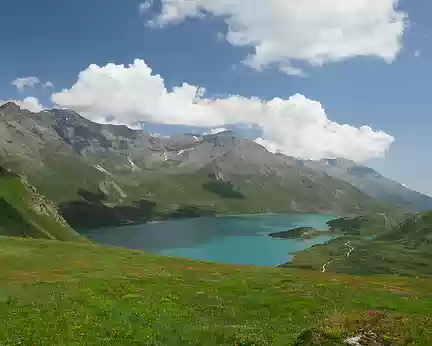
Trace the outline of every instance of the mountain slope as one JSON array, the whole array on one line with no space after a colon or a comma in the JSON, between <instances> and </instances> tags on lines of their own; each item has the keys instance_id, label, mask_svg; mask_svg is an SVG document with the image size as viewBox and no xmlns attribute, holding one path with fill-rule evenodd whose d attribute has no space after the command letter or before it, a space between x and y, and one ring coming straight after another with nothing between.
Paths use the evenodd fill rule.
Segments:
<instances>
[{"instance_id":1,"label":"mountain slope","mask_svg":"<svg viewBox=\"0 0 432 346\"><path fill-rule=\"evenodd\" d=\"M341 159L326 159L319 161L304 161L305 166L315 170L324 172L335 178L343 180L352 184L367 194L377 199L394 205L398 205L408 211L416 212L430 210L432 209L432 197L427 196L418 192L411 190L400 184L390 179L385 177L371 168L359 165L352 161Z\"/></svg>"},{"instance_id":2,"label":"mountain slope","mask_svg":"<svg viewBox=\"0 0 432 346\"><path fill-rule=\"evenodd\" d=\"M9 103L0 107L0 134L4 141L0 141L0 159L4 166L28 177L29 181L41 192L56 203L67 220L75 227L95 227L179 216L186 210L185 217L193 209L197 215L213 213L302 212L326 212L346 215L389 210L350 184L315 170L297 165L295 161L283 156L270 153L265 148L230 131L208 136L179 135L168 138L157 138L143 132L132 130L124 126L96 124L69 110L50 110L34 114Z\"/></svg>"},{"instance_id":3,"label":"mountain slope","mask_svg":"<svg viewBox=\"0 0 432 346\"><path fill-rule=\"evenodd\" d=\"M342 232L342 236L323 245L318 245L295 255L294 262L285 266L307 268L322 271L325 263L325 271L358 275L382 274L387 275L400 275L418 277L430 277L432 273L432 212L425 212L402 221L396 220L386 220L382 217L369 217L353 219L343 219L330 223L334 231Z\"/></svg>"},{"instance_id":4,"label":"mountain slope","mask_svg":"<svg viewBox=\"0 0 432 346\"><path fill-rule=\"evenodd\" d=\"M432 212L423 212L407 219L399 224L390 231L380 236L377 240L388 241L393 241L404 245L404 247L413 248L430 247L432 251Z\"/></svg>"},{"instance_id":5,"label":"mountain slope","mask_svg":"<svg viewBox=\"0 0 432 346\"><path fill-rule=\"evenodd\" d=\"M77 241L84 241L85 239L77 234L58 213L56 207L42 196L23 179L12 173L4 169L0 165L0 235L37 238Z\"/></svg>"}]
</instances>

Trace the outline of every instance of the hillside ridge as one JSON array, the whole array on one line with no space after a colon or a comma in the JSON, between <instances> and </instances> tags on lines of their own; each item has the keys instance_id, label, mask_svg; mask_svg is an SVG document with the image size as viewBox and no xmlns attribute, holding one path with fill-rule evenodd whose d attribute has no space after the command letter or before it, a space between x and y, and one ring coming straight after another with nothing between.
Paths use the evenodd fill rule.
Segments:
<instances>
[{"instance_id":1,"label":"hillside ridge","mask_svg":"<svg viewBox=\"0 0 432 346\"><path fill-rule=\"evenodd\" d=\"M59 213L55 204L48 200L37 192L35 188L28 183L25 177L19 176L0 166L0 235L24 237L77 241L85 241L85 238L81 236L73 230Z\"/></svg>"},{"instance_id":2,"label":"hillside ridge","mask_svg":"<svg viewBox=\"0 0 432 346\"><path fill-rule=\"evenodd\" d=\"M29 182L57 205L63 217L75 228L88 228L119 225L168 218L172 215L197 216L201 213L226 214L274 212L278 213L297 212L329 212L340 215L356 215L366 212L379 212L395 209L367 195L349 183L332 177L325 173L298 164L298 160L281 155L275 155L256 143L230 131L208 135L177 135L167 138L158 138L141 131L130 129L123 125L104 125L91 122L75 112L64 109L55 109L34 113L22 110L17 107L7 106L1 111L0 128L0 163L11 170L27 177Z\"/></svg>"}]
</instances>

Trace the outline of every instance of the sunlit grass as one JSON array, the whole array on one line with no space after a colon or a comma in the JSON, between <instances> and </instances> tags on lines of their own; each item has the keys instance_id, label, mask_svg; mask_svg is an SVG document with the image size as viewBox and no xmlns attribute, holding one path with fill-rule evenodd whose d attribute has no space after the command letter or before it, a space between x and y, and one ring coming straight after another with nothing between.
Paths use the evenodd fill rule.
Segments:
<instances>
[{"instance_id":1,"label":"sunlit grass","mask_svg":"<svg viewBox=\"0 0 432 346\"><path fill-rule=\"evenodd\" d=\"M380 341L385 340L391 345L412 343L426 345L432 340L431 301L432 283L428 280L381 277L357 277L308 271L241 267L196 262L156 256L140 252L92 245L63 242L0 238L0 341L7 345L26 344L84 344L200 345L316 345L341 343L347 337L366 331L375 333Z\"/></svg>"}]
</instances>

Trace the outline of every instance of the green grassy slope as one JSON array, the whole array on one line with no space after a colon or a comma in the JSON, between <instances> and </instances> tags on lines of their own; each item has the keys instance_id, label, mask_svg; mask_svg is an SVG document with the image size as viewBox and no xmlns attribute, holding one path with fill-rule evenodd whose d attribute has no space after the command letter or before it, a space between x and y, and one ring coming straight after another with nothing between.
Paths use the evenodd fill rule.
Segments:
<instances>
[{"instance_id":1,"label":"green grassy slope","mask_svg":"<svg viewBox=\"0 0 432 346\"><path fill-rule=\"evenodd\" d=\"M20 177L0 168L0 235L53 239L75 241L84 241L84 238L78 235L64 220L57 212L55 206L40 195Z\"/></svg>"},{"instance_id":2,"label":"green grassy slope","mask_svg":"<svg viewBox=\"0 0 432 346\"><path fill-rule=\"evenodd\" d=\"M107 175L98 188L82 188L81 195L66 202L56 195L63 189L52 189L47 195L58 203L63 216L76 228L90 228L120 224L126 221L137 222L169 218L180 208L195 206L207 214L207 210L214 214L238 214L306 212L310 213L319 212L343 215L352 215L366 212L370 213L390 211L394 208L385 206L363 194L354 188L348 190L346 194L341 193L333 199L329 198L337 188L329 183L317 187L312 193L298 182L289 180L279 181L270 176L233 175L229 182L216 181L203 172L170 174L160 170ZM102 197L90 200L82 194ZM38 185L43 192L48 191L44 186ZM81 218L82 213L87 213L89 217ZM47 184L51 180L42 179ZM140 201L145 203L146 209L143 205Z\"/></svg>"},{"instance_id":3,"label":"green grassy slope","mask_svg":"<svg viewBox=\"0 0 432 346\"><path fill-rule=\"evenodd\" d=\"M369 333L373 339L381 345L430 345L432 341L432 284L430 280L382 277L363 278L309 271L227 266L154 256L139 252L77 243L0 237L0 342L9 345L22 344L151 345L342 345L346 337Z\"/></svg>"},{"instance_id":4,"label":"green grassy slope","mask_svg":"<svg viewBox=\"0 0 432 346\"><path fill-rule=\"evenodd\" d=\"M323 245L318 245L296 254L294 261L286 266L290 267L299 267L322 271L324 263L329 263L325 266L327 271L359 275L382 274L431 277L432 273L432 212L426 212L401 222L394 226L385 227L378 219L371 219L364 222L348 222L340 229L344 235ZM345 222L342 220L341 225Z\"/></svg>"}]
</instances>

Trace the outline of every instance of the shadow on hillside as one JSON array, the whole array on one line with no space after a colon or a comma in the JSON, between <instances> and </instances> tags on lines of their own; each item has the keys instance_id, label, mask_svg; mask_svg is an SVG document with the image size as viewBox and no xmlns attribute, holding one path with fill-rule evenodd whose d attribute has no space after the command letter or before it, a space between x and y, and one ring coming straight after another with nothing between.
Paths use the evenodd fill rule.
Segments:
<instances>
[{"instance_id":1,"label":"shadow on hillside","mask_svg":"<svg viewBox=\"0 0 432 346\"><path fill-rule=\"evenodd\" d=\"M179 218L194 218L206 216L213 216L215 215L215 211L213 209L207 208L200 206L188 205L184 205L186 206L180 206L175 210L167 215L169 219L170 218L178 219Z\"/></svg>"},{"instance_id":2,"label":"shadow on hillside","mask_svg":"<svg viewBox=\"0 0 432 346\"><path fill-rule=\"evenodd\" d=\"M62 215L73 228L84 229L124 225L136 223L144 223L157 218L156 205L155 201L141 200L134 202L129 206L123 206L109 207L102 203L106 197L102 191L94 192L86 190L80 189L78 193L83 200L69 202L60 204L59 209Z\"/></svg>"},{"instance_id":3,"label":"shadow on hillside","mask_svg":"<svg viewBox=\"0 0 432 346\"><path fill-rule=\"evenodd\" d=\"M35 234L31 234L33 229L34 229L29 222L27 222L21 214L16 208L3 198L0 198L0 234L7 236L36 236Z\"/></svg>"},{"instance_id":4,"label":"shadow on hillside","mask_svg":"<svg viewBox=\"0 0 432 346\"><path fill-rule=\"evenodd\" d=\"M203 189L213 193L223 198L240 199L242 199L246 197L239 191L236 188L231 182L219 181L213 181L211 182L207 182L202 185Z\"/></svg>"},{"instance_id":5,"label":"shadow on hillside","mask_svg":"<svg viewBox=\"0 0 432 346\"><path fill-rule=\"evenodd\" d=\"M327 224L329 227L331 231L338 231L352 235L360 235L360 232L361 228L370 220L366 217L362 216L358 217L352 218L342 218L328 221Z\"/></svg>"},{"instance_id":6,"label":"shadow on hillside","mask_svg":"<svg viewBox=\"0 0 432 346\"><path fill-rule=\"evenodd\" d=\"M77 192L81 196L82 200L63 203L59 205L60 213L71 226L77 229L89 229L145 223L154 220L168 219L191 218L206 216L215 216L215 211L206 207L190 205L189 204L177 206L174 210L163 212L157 211L157 203L153 201L143 199L133 202L132 205L124 206L115 206L111 207L104 204L105 196L102 191L95 192L81 189Z\"/></svg>"},{"instance_id":7,"label":"shadow on hillside","mask_svg":"<svg viewBox=\"0 0 432 346\"><path fill-rule=\"evenodd\" d=\"M0 177L5 177L5 178L9 177L13 177L17 178L19 176L17 175L11 171L1 166L0 167Z\"/></svg>"}]
</instances>

